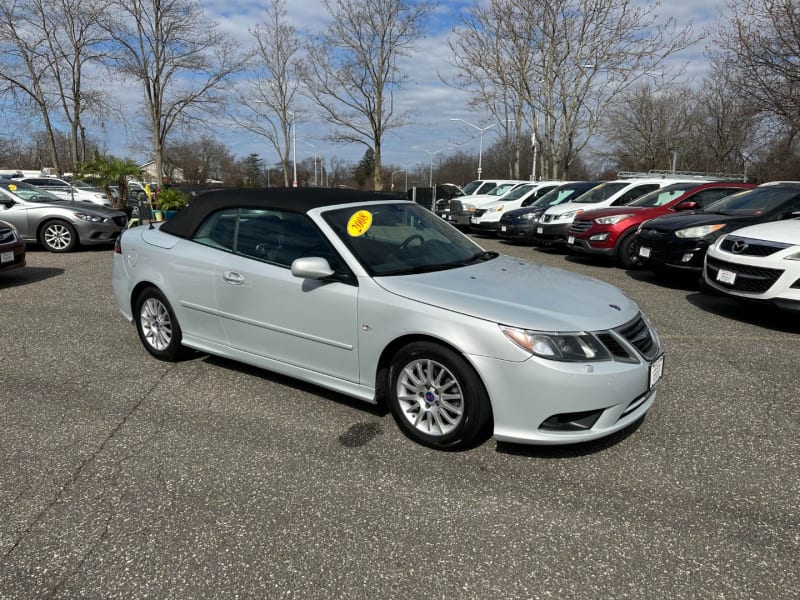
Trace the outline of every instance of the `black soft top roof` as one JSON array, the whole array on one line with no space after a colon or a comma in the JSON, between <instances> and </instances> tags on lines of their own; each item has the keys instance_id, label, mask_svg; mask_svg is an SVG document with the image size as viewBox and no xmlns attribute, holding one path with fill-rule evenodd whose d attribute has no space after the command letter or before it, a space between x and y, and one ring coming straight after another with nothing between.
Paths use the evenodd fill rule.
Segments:
<instances>
[{"instance_id":1,"label":"black soft top roof","mask_svg":"<svg viewBox=\"0 0 800 600\"><path fill-rule=\"evenodd\" d=\"M208 215L221 209L238 207L247 208L280 210L304 213L310 210L321 207L356 202L371 202L383 200L406 200L404 195L387 192L372 192L346 189L324 188L245 188L241 189L221 189L204 193L191 200L190 205L161 226L161 231L185 238L191 237Z\"/></svg>"}]
</instances>

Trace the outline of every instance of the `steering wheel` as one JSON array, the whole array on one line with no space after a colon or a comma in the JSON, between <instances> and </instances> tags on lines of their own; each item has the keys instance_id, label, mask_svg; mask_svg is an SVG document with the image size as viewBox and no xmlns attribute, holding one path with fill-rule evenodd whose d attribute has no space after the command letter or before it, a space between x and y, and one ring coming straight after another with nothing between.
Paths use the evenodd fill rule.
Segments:
<instances>
[{"instance_id":1,"label":"steering wheel","mask_svg":"<svg viewBox=\"0 0 800 600\"><path fill-rule=\"evenodd\" d=\"M413 234L408 237L399 245L398 250L405 250L414 240L418 240L421 247L425 242L425 240L423 236L419 234Z\"/></svg>"}]
</instances>

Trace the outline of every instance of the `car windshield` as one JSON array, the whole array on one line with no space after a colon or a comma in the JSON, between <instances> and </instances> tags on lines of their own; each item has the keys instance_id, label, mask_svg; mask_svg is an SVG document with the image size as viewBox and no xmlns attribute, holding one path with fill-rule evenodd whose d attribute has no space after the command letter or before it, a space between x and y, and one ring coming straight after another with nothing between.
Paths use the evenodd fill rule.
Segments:
<instances>
[{"instance_id":1,"label":"car windshield","mask_svg":"<svg viewBox=\"0 0 800 600\"><path fill-rule=\"evenodd\" d=\"M44 203L63 202L61 198L47 191L32 185L23 182L7 181L1 181L0 186L13 195L26 201L31 202L40 202Z\"/></svg>"},{"instance_id":2,"label":"car windshield","mask_svg":"<svg viewBox=\"0 0 800 600\"><path fill-rule=\"evenodd\" d=\"M368 272L374 276L400 275L422 273L455 268L495 258L498 254L484 251L481 247L430 211L414 203L402 202L398 203L377 203L353 207L333 209L323 213L323 217Z\"/></svg>"},{"instance_id":3,"label":"car windshield","mask_svg":"<svg viewBox=\"0 0 800 600\"><path fill-rule=\"evenodd\" d=\"M500 184L495 187L488 192L487 191L487 195L492 196L502 196L511 191L516 186L520 184L516 183L507 183L505 184Z\"/></svg>"},{"instance_id":4,"label":"car windshield","mask_svg":"<svg viewBox=\"0 0 800 600\"><path fill-rule=\"evenodd\" d=\"M645 194L628 204L628 206L649 207L654 207L663 206L682 195L693 188L697 187L698 183L675 183Z\"/></svg>"},{"instance_id":5,"label":"car windshield","mask_svg":"<svg viewBox=\"0 0 800 600\"><path fill-rule=\"evenodd\" d=\"M706 207L702 212L732 215L744 215L757 216L775 210L788 201L800 194L800 190L767 186L748 190L728 196Z\"/></svg>"},{"instance_id":6,"label":"car windshield","mask_svg":"<svg viewBox=\"0 0 800 600\"><path fill-rule=\"evenodd\" d=\"M506 194L503 198L503 200L516 200L522 197L528 193L534 188L534 184L525 184L513 189Z\"/></svg>"},{"instance_id":7,"label":"car windshield","mask_svg":"<svg viewBox=\"0 0 800 600\"><path fill-rule=\"evenodd\" d=\"M596 203L604 201L608 199L614 194L630 184L627 182L609 182L598 185L572 201L574 203Z\"/></svg>"},{"instance_id":8,"label":"car windshield","mask_svg":"<svg viewBox=\"0 0 800 600\"><path fill-rule=\"evenodd\" d=\"M530 205L530 208L536 209L547 208L569 201L577 195L587 191L587 184L577 184L573 185L569 184L560 186L550 191Z\"/></svg>"},{"instance_id":9,"label":"car windshield","mask_svg":"<svg viewBox=\"0 0 800 600\"><path fill-rule=\"evenodd\" d=\"M465 195L470 195L482 185L483 181L479 180L475 180L466 184L462 189Z\"/></svg>"}]
</instances>

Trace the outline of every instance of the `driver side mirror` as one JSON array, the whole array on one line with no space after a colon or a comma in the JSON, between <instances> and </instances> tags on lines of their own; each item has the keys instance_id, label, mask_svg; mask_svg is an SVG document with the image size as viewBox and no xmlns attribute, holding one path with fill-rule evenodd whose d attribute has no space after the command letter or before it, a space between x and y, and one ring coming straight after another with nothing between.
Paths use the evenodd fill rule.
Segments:
<instances>
[{"instance_id":1,"label":"driver side mirror","mask_svg":"<svg viewBox=\"0 0 800 600\"><path fill-rule=\"evenodd\" d=\"M9 198L4 196L0 196L0 204L4 205L7 209L15 205L17 203L11 198Z\"/></svg>"},{"instance_id":2,"label":"driver side mirror","mask_svg":"<svg viewBox=\"0 0 800 600\"><path fill-rule=\"evenodd\" d=\"M682 202L675 206L675 211L696 210L698 207L697 202L690 200Z\"/></svg>"},{"instance_id":3,"label":"driver side mirror","mask_svg":"<svg viewBox=\"0 0 800 600\"><path fill-rule=\"evenodd\" d=\"M318 280L324 279L332 276L335 272L330 266L326 259L319 257L301 257L293 261L291 265L291 272L295 277Z\"/></svg>"}]
</instances>

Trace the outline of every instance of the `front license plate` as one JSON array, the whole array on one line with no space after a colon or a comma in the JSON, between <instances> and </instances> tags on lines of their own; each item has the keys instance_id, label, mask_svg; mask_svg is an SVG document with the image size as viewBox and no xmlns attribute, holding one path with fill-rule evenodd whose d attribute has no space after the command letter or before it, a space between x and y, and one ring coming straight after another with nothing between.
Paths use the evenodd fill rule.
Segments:
<instances>
[{"instance_id":1,"label":"front license plate","mask_svg":"<svg viewBox=\"0 0 800 600\"><path fill-rule=\"evenodd\" d=\"M644 246L640 246L639 251L638 253L640 257L646 258L650 257L651 251L650 247Z\"/></svg>"},{"instance_id":2,"label":"front license plate","mask_svg":"<svg viewBox=\"0 0 800 600\"><path fill-rule=\"evenodd\" d=\"M501 232L506 232L507 230L507 226L503 225L500 228Z\"/></svg>"},{"instance_id":3,"label":"front license plate","mask_svg":"<svg viewBox=\"0 0 800 600\"><path fill-rule=\"evenodd\" d=\"M538 234L543 234L543 228L541 227L537 227L536 232Z\"/></svg>"},{"instance_id":4,"label":"front license plate","mask_svg":"<svg viewBox=\"0 0 800 600\"><path fill-rule=\"evenodd\" d=\"M656 385L661 378L663 374L664 362L664 355L662 354L650 365L649 378L649 387L651 388Z\"/></svg>"},{"instance_id":5,"label":"front license plate","mask_svg":"<svg viewBox=\"0 0 800 600\"><path fill-rule=\"evenodd\" d=\"M14 260L14 253L9 251L10 252L4 252L0 254L0 263L13 262Z\"/></svg>"},{"instance_id":6,"label":"front license plate","mask_svg":"<svg viewBox=\"0 0 800 600\"><path fill-rule=\"evenodd\" d=\"M575 237L573 236L569 236L567 240L567 243L570 244L574 244L575 242Z\"/></svg>"},{"instance_id":7,"label":"front license plate","mask_svg":"<svg viewBox=\"0 0 800 600\"><path fill-rule=\"evenodd\" d=\"M717 272L716 280L722 283L733 285L736 279L736 273L727 270L721 269Z\"/></svg>"}]
</instances>

